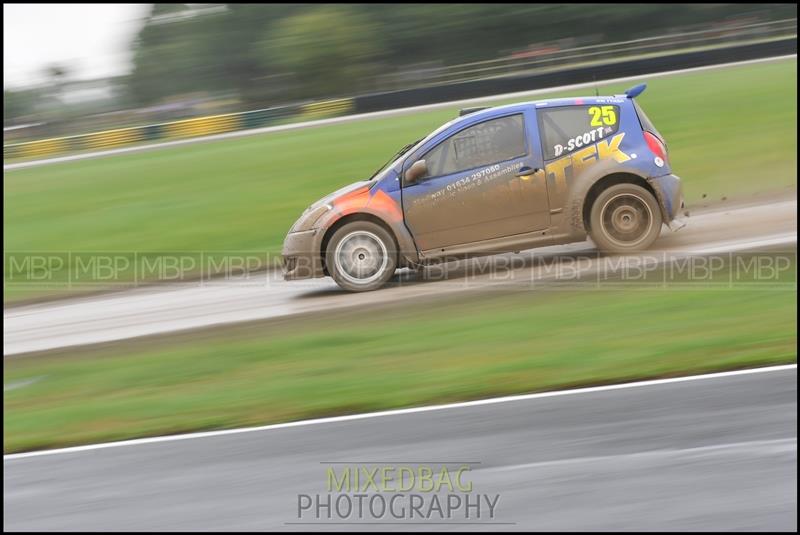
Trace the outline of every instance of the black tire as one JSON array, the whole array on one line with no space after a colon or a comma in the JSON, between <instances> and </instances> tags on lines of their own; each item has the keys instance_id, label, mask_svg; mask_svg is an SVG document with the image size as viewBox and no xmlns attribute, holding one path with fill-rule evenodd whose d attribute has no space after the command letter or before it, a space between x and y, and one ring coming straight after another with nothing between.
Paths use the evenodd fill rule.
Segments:
<instances>
[{"instance_id":1,"label":"black tire","mask_svg":"<svg viewBox=\"0 0 800 535\"><path fill-rule=\"evenodd\" d=\"M661 211L657 201L649 191L635 184L624 183L611 186L601 192L591 207L590 220L590 235L599 249L606 252L621 253L640 251L649 248L660 234L662 223Z\"/></svg>"},{"instance_id":2,"label":"black tire","mask_svg":"<svg viewBox=\"0 0 800 535\"><path fill-rule=\"evenodd\" d=\"M393 236L380 225L367 221L355 221L344 225L335 232L328 243L325 255L327 269L331 276L341 288L354 292L370 291L381 287L391 278L395 271L397 263L397 248Z\"/></svg>"}]
</instances>

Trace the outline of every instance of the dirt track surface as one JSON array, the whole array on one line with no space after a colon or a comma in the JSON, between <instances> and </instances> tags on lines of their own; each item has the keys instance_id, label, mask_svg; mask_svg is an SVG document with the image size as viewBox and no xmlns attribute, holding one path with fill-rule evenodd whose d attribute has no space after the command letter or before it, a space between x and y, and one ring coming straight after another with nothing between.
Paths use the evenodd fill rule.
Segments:
<instances>
[{"instance_id":1,"label":"dirt track surface","mask_svg":"<svg viewBox=\"0 0 800 535\"><path fill-rule=\"evenodd\" d=\"M262 272L245 277L171 285L156 285L108 294L7 308L4 312L4 356L113 341L164 333L352 307L361 307L506 287L514 284L533 287L559 276L557 267L579 268L584 276L620 265L620 257L597 257L593 244L588 242L545 248L451 264L446 271L435 267L423 276L404 271L398 273L388 287L373 292L354 294L341 291L330 278L286 282L277 271ZM688 217L686 227L674 233L665 228L652 250L628 259L663 263L690 256L755 251L766 248L796 249L797 201L793 199L754 205L715 209Z\"/></svg>"}]
</instances>

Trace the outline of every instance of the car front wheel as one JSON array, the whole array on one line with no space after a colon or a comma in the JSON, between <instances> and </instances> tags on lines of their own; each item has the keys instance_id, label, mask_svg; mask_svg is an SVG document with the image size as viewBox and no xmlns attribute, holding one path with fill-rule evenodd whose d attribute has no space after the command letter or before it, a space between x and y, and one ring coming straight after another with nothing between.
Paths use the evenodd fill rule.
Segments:
<instances>
[{"instance_id":1,"label":"car front wheel","mask_svg":"<svg viewBox=\"0 0 800 535\"><path fill-rule=\"evenodd\" d=\"M592 205L590 219L590 234L597 247L604 251L618 253L634 252L646 249L658 238L662 224L661 212L657 201L650 192L638 185L625 183L612 186L602 191Z\"/></svg>"},{"instance_id":2,"label":"car front wheel","mask_svg":"<svg viewBox=\"0 0 800 535\"><path fill-rule=\"evenodd\" d=\"M385 284L394 273L397 262L397 253L394 239L388 231L379 225L368 221L356 221L344 225L336 230L328 243L326 251L326 265L330 274L339 286L349 291L357 292L374 290Z\"/></svg>"}]
</instances>

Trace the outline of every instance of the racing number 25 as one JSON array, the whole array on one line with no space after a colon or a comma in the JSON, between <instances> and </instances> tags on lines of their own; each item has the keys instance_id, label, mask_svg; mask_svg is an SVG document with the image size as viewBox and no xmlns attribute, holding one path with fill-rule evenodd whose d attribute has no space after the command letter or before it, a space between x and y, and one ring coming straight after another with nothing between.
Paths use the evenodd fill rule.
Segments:
<instances>
[{"instance_id":1,"label":"racing number 25","mask_svg":"<svg viewBox=\"0 0 800 535\"><path fill-rule=\"evenodd\" d=\"M600 107L596 106L589 107L588 113L592 115L591 126L596 127L605 125L612 126L616 124L617 120L617 115L614 106L604 106Z\"/></svg>"}]
</instances>

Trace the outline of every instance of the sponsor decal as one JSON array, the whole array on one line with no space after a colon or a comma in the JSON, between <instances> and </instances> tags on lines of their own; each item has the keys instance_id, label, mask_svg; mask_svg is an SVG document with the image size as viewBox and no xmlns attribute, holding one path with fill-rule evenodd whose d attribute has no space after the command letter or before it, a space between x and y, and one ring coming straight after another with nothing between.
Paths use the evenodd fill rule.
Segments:
<instances>
[{"instance_id":1,"label":"sponsor decal","mask_svg":"<svg viewBox=\"0 0 800 535\"><path fill-rule=\"evenodd\" d=\"M625 135L624 131L609 139L605 139L580 149L573 153L549 163L544 167L548 179L552 178L557 190L566 191L567 170L571 168L573 176L588 166L600 160L612 159L620 163L633 159L619 148Z\"/></svg>"},{"instance_id":2,"label":"sponsor decal","mask_svg":"<svg viewBox=\"0 0 800 535\"><path fill-rule=\"evenodd\" d=\"M593 129L568 140L566 145L558 144L554 144L554 155L557 157L561 155L565 152L571 152L576 149L594 143L609 133L613 131L611 127L605 127L601 126Z\"/></svg>"},{"instance_id":3,"label":"sponsor decal","mask_svg":"<svg viewBox=\"0 0 800 535\"><path fill-rule=\"evenodd\" d=\"M519 161L503 166L496 164L481 168L466 176L453 182L447 184L441 188L427 195L417 198L412 201L412 206L416 206L420 204L424 204L432 206L436 206L444 200L453 198L459 195L491 182L498 178L509 174L516 171L523 166L523 162Z\"/></svg>"}]
</instances>

